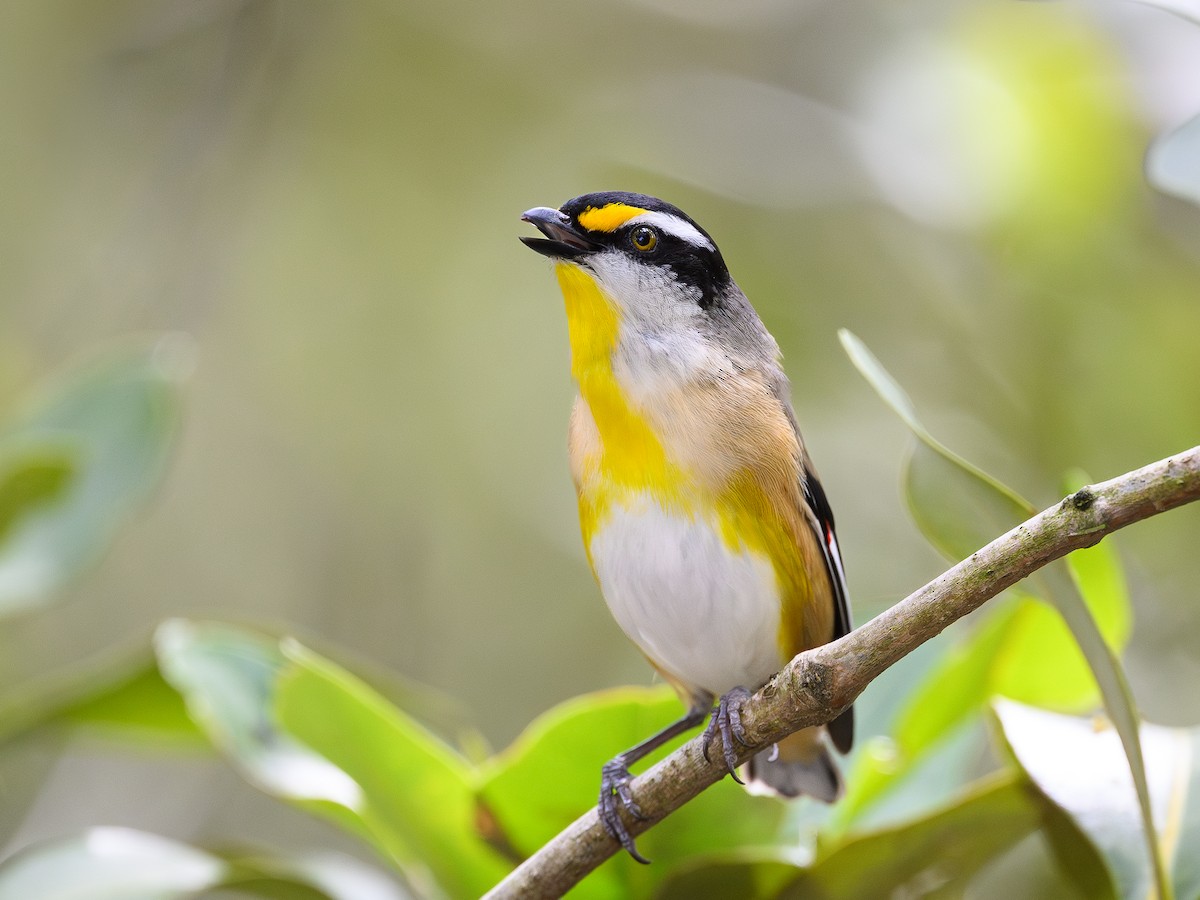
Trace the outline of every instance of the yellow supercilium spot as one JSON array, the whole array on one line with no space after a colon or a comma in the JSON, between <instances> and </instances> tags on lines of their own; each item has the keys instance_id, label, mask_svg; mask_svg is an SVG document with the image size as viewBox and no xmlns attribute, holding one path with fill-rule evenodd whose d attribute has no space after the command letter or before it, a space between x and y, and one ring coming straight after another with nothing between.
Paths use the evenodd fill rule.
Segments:
<instances>
[{"instance_id":1,"label":"yellow supercilium spot","mask_svg":"<svg viewBox=\"0 0 1200 900\"><path fill-rule=\"evenodd\" d=\"M634 217L646 213L646 209L619 203L612 203L599 208L590 207L578 216L578 223L588 230L611 233Z\"/></svg>"}]
</instances>

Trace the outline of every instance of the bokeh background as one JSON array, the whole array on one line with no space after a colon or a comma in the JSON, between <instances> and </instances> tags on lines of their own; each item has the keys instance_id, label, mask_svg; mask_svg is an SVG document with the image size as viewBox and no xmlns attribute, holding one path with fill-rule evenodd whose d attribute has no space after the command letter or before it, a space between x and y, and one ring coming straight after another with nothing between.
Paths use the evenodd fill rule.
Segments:
<instances>
[{"instance_id":1,"label":"bokeh background","mask_svg":"<svg viewBox=\"0 0 1200 900\"><path fill-rule=\"evenodd\" d=\"M608 3L196 2L7 0L0 9L0 409L18 410L57 373L139 333L182 332L192 365L182 432L164 483L97 566L49 608L7 621L0 635L0 678L7 685L97 664L146 645L156 623L171 616L229 619L295 633L360 671L389 671L436 689L497 748L543 709L582 691L652 679L608 616L583 560L565 457L565 422L572 394L561 300L546 262L520 246L520 211L598 189L630 189L669 198L707 227L784 351L798 415L838 517L856 616L861 621L918 587L943 567L909 522L896 484L908 434L850 366L835 337L840 326L857 332L909 390L934 434L1041 505L1054 501L1070 466L1104 479L1195 444L1200 433L1200 210L1148 184L1142 160L1156 140L1200 111L1200 26L1137 1L1092 3L644 0ZM2 762L6 787L33 797L0 813L9 848L104 822L186 838L339 842L337 835L253 791L211 758L142 757L92 741L13 749ZM1180 510L1117 537L1132 582L1137 624L1126 661L1145 716L1171 725L1200 722L1199 510Z\"/></svg>"}]
</instances>

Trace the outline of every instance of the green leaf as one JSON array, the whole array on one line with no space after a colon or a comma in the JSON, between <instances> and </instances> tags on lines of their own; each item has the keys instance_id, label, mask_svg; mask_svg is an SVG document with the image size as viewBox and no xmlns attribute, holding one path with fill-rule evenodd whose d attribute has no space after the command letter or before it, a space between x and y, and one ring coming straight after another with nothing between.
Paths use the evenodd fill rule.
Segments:
<instances>
[{"instance_id":1,"label":"green leaf","mask_svg":"<svg viewBox=\"0 0 1200 900\"><path fill-rule=\"evenodd\" d=\"M1075 634L1071 632L1061 612L1034 597L1026 597L1013 623L1004 651L996 656L991 693L1026 703L1063 712L1083 712L1093 709L1102 699L1095 676ZM1126 580L1113 541L1104 541L1092 547L1072 552L1065 561L1071 584L1062 577L1061 568L1056 566L1042 576L1054 590L1055 606L1076 606L1082 601L1108 647L1117 654L1128 644L1132 629L1132 611ZM1084 486L1089 480L1079 472L1070 476L1070 493Z\"/></svg>"},{"instance_id":2,"label":"green leaf","mask_svg":"<svg viewBox=\"0 0 1200 900\"><path fill-rule=\"evenodd\" d=\"M287 666L277 639L232 626L171 620L160 625L154 641L162 676L183 696L190 718L245 779L261 790L330 819L342 827L374 843L387 856L394 855L389 847L381 846L356 811L362 802L362 790L347 774L279 728L274 711L276 684Z\"/></svg>"},{"instance_id":3,"label":"green leaf","mask_svg":"<svg viewBox=\"0 0 1200 900\"><path fill-rule=\"evenodd\" d=\"M1104 700L1104 707L1120 739L1132 775L1141 814L1143 840L1149 849L1159 900L1172 900L1173 894L1159 846L1154 824L1151 800L1140 736L1140 717L1129 685L1119 661L1106 643L1096 622L1083 599L1073 590L1060 589L1052 593L1056 606L1087 659ZM1047 577L1056 577L1054 571L1048 571Z\"/></svg>"},{"instance_id":4,"label":"green leaf","mask_svg":"<svg viewBox=\"0 0 1200 900\"><path fill-rule=\"evenodd\" d=\"M927 435L925 428L919 421L915 406L907 393L883 366L878 359L867 347L863 341L847 329L840 329L837 335L850 361L880 397L916 435Z\"/></svg>"},{"instance_id":5,"label":"green leaf","mask_svg":"<svg viewBox=\"0 0 1200 900\"><path fill-rule=\"evenodd\" d=\"M0 616L47 603L60 588L100 557L131 510L141 501L162 476L178 423L181 346L179 338L167 338L151 346L116 353L72 375L31 410L0 432Z\"/></svg>"},{"instance_id":6,"label":"green leaf","mask_svg":"<svg viewBox=\"0 0 1200 900\"><path fill-rule=\"evenodd\" d=\"M244 881L236 882L233 875L229 880L230 884L244 890L249 879L261 879L266 882L281 885L303 886L330 900L407 900L411 896L380 870L357 859L338 852L318 851L295 855L291 854L266 856L230 857L236 872L243 875Z\"/></svg>"},{"instance_id":7,"label":"green leaf","mask_svg":"<svg viewBox=\"0 0 1200 900\"><path fill-rule=\"evenodd\" d=\"M230 626L172 620L161 624L154 639L160 669L165 679L183 696L189 715L218 749L225 753L246 777L264 791L295 800L325 800L349 806L358 801L359 789L345 774L277 729L273 714L275 683L286 663L275 639Z\"/></svg>"},{"instance_id":8,"label":"green leaf","mask_svg":"<svg viewBox=\"0 0 1200 900\"><path fill-rule=\"evenodd\" d=\"M778 896L781 897L829 896L841 898L915 895L963 887L985 864L1038 827L1041 818L1026 786L1013 779L1000 779L968 795L966 799L915 822L855 838L825 856Z\"/></svg>"},{"instance_id":9,"label":"green leaf","mask_svg":"<svg viewBox=\"0 0 1200 900\"><path fill-rule=\"evenodd\" d=\"M484 841L477 827L473 772L464 759L357 679L291 640L282 641L232 626L174 620L161 626L155 639L163 676L183 695L192 718L247 779L262 790L328 819L371 843L404 871L410 882L430 892L464 896L480 894L506 874L512 865Z\"/></svg>"},{"instance_id":10,"label":"green leaf","mask_svg":"<svg viewBox=\"0 0 1200 900\"><path fill-rule=\"evenodd\" d=\"M170 900L193 897L197 892L214 888L222 883L231 870L225 862L207 853L169 839L125 828L106 827L92 829L77 837L43 843L26 849L6 861L0 869L0 900L68 900L86 897L118 897L124 900Z\"/></svg>"},{"instance_id":11,"label":"green leaf","mask_svg":"<svg viewBox=\"0 0 1200 900\"><path fill-rule=\"evenodd\" d=\"M956 561L998 535L997 531L980 540L976 534L980 523L1002 520L1005 512L1030 505L1002 484L938 445L918 421L911 401L861 341L845 329L839 334L848 354L864 376L913 431L926 452L914 452L908 476L910 502L923 511L913 515L932 543ZM1057 567L1051 566L1043 570L1040 577L1052 586L1047 598L1061 616L1092 673L1106 709L1122 739L1140 802L1147 846L1155 847L1154 830L1138 732L1138 714L1124 673L1087 602L1070 581L1056 574ZM1001 668L988 687L1000 693L1041 693L1046 687L1060 694L1069 681L1059 670L1074 660L1063 640L1048 646L1053 637L1044 627L1027 631L1038 638L1040 645L1018 644L1030 649L1017 651L1023 658L1020 665L1012 665L1007 671L1016 684L1005 684ZM963 520L956 523L948 511L953 505L926 512L925 507L954 503L947 491L937 489L938 472L943 474L952 485L962 485L964 477L977 483L970 502L956 507ZM1160 860L1154 868L1162 900L1170 900L1170 887ZM1029 676L1033 666L1050 666L1041 678ZM948 468L961 470L958 476L950 476ZM925 472L913 472L918 463Z\"/></svg>"},{"instance_id":12,"label":"green leaf","mask_svg":"<svg viewBox=\"0 0 1200 900\"><path fill-rule=\"evenodd\" d=\"M903 486L910 514L927 540L946 558L953 561L967 558L973 552L1034 514L1033 507L995 479L953 454L925 433L914 433L920 439L906 459Z\"/></svg>"},{"instance_id":13,"label":"green leaf","mask_svg":"<svg viewBox=\"0 0 1200 900\"><path fill-rule=\"evenodd\" d=\"M19 685L0 699L0 743L36 728L51 727L85 728L108 737L139 743L152 742L200 746L203 738L186 713L181 696L164 681L156 664L143 653L132 659L126 658L59 673L37 681Z\"/></svg>"},{"instance_id":14,"label":"green leaf","mask_svg":"<svg viewBox=\"0 0 1200 900\"><path fill-rule=\"evenodd\" d=\"M905 492L912 515L925 536L943 555L954 561L965 558L977 549L1034 514L1033 506L1000 482L951 451L935 439L921 423L910 398L859 338L843 328L838 335L853 364L884 401L912 431L919 442L906 461Z\"/></svg>"},{"instance_id":15,"label":"green leaf","mask_svg":"<svg viewBox=\"0 0 1200 900\"><path fill-rule=\"evenodd\" d=\"M831 833L841 833L856 824L875 803L910 777L922 760L957 728L980 714L988 697L988 686L994 661L1005 641L1016 607L1008 605L985 618L969 638L950 648L908 695L889 729L889 738L879 738L856 755L846 778L847 793L835 807L830 827Z\"/></svg>"},{"instance_id":16,"label":"green leaf","mask_svg":"<svg viewBox=\"0 0 1200 900\"><path fill-rule=\"evenodd\" d=\"M344 854L321 852L301 856L221 856L159 836L126 828L105 827L91 829L78 836L31 845L0 865L0 900L69 900L108 897L123 900L172 900L193 897L223 888L240 896L253 896L278 900L405 900L406 895L379 871Z\"/></svg>"},{"instance_id":17,"label":"green leaf","mask_svg":"<svg viewBox=\"0 0 1200 900\"><path fill-rule=\"evenodd\" d=\"M1018 493L940 444L921 423L909 397L857 337L843 330L840 337L854 364L918 439L905 467L904 483L911 514L926 538L950 561L957 562L1033 515L1036 509ZM997 645L995 628L980 636L980 648L967 654L981 653L993 662L989 669L977 669L976 689L964 688L956 660L934 688L937 696L952 690L962 702L940 717L948 727L956 724L969 707L978 712L989 695L998 694L1064 711L1079 711L1093 707L1101 697L1078 636L1072 636L1061 617L1036 601L1042 599L1030 586L1015 592L1022 597L1017 610L1005 618L1005 641ZM1112 546L1103 544L1068 557L1076 586L1048 597L1059 610L1075 607L1080 592L1108 643L1115 649L1123 648L1130 634L1131 612L1123 575ZM1078 472L1071 475L1072 491L1086 483L1087 477Z\"/></svg>"},{"instance_id":18,"label":"green leaf","mask_svg":"<svg viewBox=\"0 0 1200 900\"><path fill-rule=\"evenodd\" d=\"M519 853L528 856L597 802L600 768L604 762L679 718L681 711L679 700L668 687L655 689L621 688L568 700L537 717L509 747L492 759L483 771L479 794L506 840ZM665 755L659 751L642 768Z\"/></svg>"},{"instance_id":19,"label":"green leaf","mask_svg":"<svg viewBox=\"0 0 1200 900\"><path fill-rule=\"evenodd\" d=\"M707 885L728 885L736 891L728 896L851 900L884 897L961 897L976 874L1023 839L1041 829L1057 815L1057 809L1024 779L1005 773L977 783L950 804L903 824L864 833L830 847L808 866L792 868L790 877L780 859L729 858L700 864L669 877L658 898L705 897ZM1083 859L1098 862L1080 833L1071 834L1069 821L1065 826L1063 846L1082 853ZM1106 896L1103 879L1090 882L1102 888L1096 897Z\"/></svg>"},{"instance_id":20,"label":"green leaf","mask_svg":"<svg viewBox=\"0 0 1200 900\"><path fill-rule=\"evenodd\" d=\"M997 651L990 679L990 693L1029 704L1064 712L1084 712L1095 708L1102 700L1092 669L1061 614L1053 607L1019 588L1012 592L1022 597L1003 649ZM1132 611L1125 576L1113 541L1103 541L1095 546L1070 553L1065 561L1072 583L1067 584L1057 566L1041 577L1048 579L1058 603L1076 604L1081 597L1109 648L1118 653L1127 645L1132 629ZM1072 493L1091 481L1083 472L1075 471L1067 476L1065 490Z\"/></svg>"},{"instance_id":21,"label":"green leaf","mask_svg":"<svg viewBox=\"0 0 1200 900\"><path fill-rule=\"evenodd\" d=\"M1008 599L996 602L996 608L983 613L973 633L950 650L908 698L892 730L901 759L915 758L958 725L981 712L988 700L997 695L1052 709L1079 712L1094 708L1100 697L1092 671L1061 616L1054 609L1021 588L1013 588ZM1073 576L1110 645L1119 649L1129 642L1131 615L1124 579L1111 544L1102 544L1067 557Z\"/></svg>"},{"instance_id":22,"label":"green leaf","mask_svg":"<svg viewBox=\"0 0 1200 900\"><path fill-rule=\"evenodd\" d=\"M59 498L76 474L76 460L67 448L50 445L35 447L11 447L3 461L5 469L0 475L0 546L24 517L31 515L40 507L50 505Z\"/></svg>"},{"instance_id":23,"label":"green leaf","mask_svg":"<svg viewBox=\"0 0 1200 900\"><path fill-rule=\"evenodd\" d=\"M1010 752L1040 791L1088 835L1114 878L1120 897L1147 898L1155 896L1155 869L1146 851L1141 811L1119 735L1108 721L1065 716L1002 700L996 702L996 716ZM1181 897L1200 897L1200 742L1200 728L1186 730L1143 724L1139 732L1147 763L1149 793L1161 844L1161 857L1168 868L1175 894Z\"/></svg>"},{"instance_id":24,"label":"green leaf","mask_svg":"<svg viewBox=\"0 0 1200 900\"><path fill-rule=\"evenodd\" d=\"M279 726L355 782L362 791L361 799L353 808L372 833L411 869L418 861L429 869L440 886L454 896L477 896L500 880L513 866L480 836L473 772L465 760L350 674L289 639L282 646L288 664L277 682L276 710Z\"/></svg>"},{"instance_id":25,"label":"green leaf","mask_svg":"<svg viewBox=\"0 0 1200 900\"><path fill-rule=\"evenodd\" d=\"M690 865L683 865L668 874L653 896L656 900L691 900L698 897L735 898L742 900L753 900L757 898L776 897L781 889L795 880L798 866L774 855L746 852L740 852L696 860Z\"/></svg>"},{"instance_id":26,"label":"green leaf","mask_svg":"<svg viewBox=\"0 0 1200 900\"><path fill-rule=\"evenodd\" d=\"M573 698L541 715L485 769L479 795L504 840L521 855L530 854L597 803L602 764L678 719L685 712L673 691L664 687L656 689L622 688ZM640 849L654 864L643 867L622 854L586 879L576 890L580 896L646 896L675 865L709 853L743 847L769 847L777 842L786 809L778 800L750 796L728 779L709 789L638 839ZM645 769L674 749L667 745L638 768Z\"/></svg>"},{"instance_id":27,"label":"green leaf","mask_svg":"<svg viewBox=\"0 0 1200 900\"><path fill-rule=\"evenodd\" d=\"M202 735L188 715L180 694L165 681L156 666L150 665L108 688L81 699L62 711L61 718L66 724L96 732L115 739L139 742L165 742L192 745L202 741Z\"/></svg>"}]
</instances>

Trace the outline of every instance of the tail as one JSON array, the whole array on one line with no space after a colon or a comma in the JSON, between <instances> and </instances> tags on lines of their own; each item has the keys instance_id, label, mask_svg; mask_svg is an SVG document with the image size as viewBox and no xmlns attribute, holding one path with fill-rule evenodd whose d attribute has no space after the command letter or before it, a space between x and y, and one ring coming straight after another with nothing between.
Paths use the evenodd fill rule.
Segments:
<instances>
[{"instance_id":1,"label":"tail","mask_svg":"<svg viewBox=\"0 0 1200 900\"><path fill-rule=\"evenodd\" d=\"M751 793L776 795L791 798L804 794L830 804L841 796L843 789L842 778L826 743L824 726L802 730L786 738L772 748L756 754L748 763L745 772L747 788Z\"/></svg>"}]
</instances>

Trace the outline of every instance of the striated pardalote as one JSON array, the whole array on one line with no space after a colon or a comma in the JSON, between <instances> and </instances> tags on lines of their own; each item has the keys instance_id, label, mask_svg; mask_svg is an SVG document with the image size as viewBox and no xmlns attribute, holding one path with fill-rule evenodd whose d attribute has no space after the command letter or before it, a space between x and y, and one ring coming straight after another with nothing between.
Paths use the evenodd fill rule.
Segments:
<instances>
[{"instance_id":1,"label":"striated pardalote","mask_svg":"<svg viewBox=\"0 0 1200 900\"><path fill-rule=\"evenodd\" d=\"M717 741L735 779L736 745L743 737L737 710L749 692L763 686L793 655L846 634L852 625L832 513L797 426L778 346L732 277L710 234L675 206L649 196L618 191L582 195L555 209L538 206L522 215L544 235L520 239L551 260L565 300L572 374L579 390L569 422L569 455L585 550L606 603L623 631L689 707L685 717L602 766L599 812L606 827L634 858L643 861L620 814L640 815L630 795L630 764L711 716L705 743ZM841 779L827 744L847 753L854 737L851 709L827 726L803 730L754 756L743 771L748 787L789 797L805 794L830 803L841 793Z\"/></svg>"}]
</instances>

